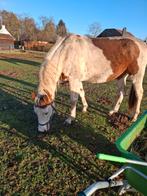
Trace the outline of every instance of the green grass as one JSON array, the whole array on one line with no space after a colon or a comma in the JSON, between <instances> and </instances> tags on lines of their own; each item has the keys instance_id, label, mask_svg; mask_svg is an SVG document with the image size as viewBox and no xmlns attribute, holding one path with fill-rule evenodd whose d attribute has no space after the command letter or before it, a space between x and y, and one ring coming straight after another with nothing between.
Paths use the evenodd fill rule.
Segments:
<instances>
[{"instance_id":1,"label":"green grass","mask_svg":"<svg viewBox=\"0 0 147 196\"><path fill-rule=\"evenodd\" d=\"M93 182L100 179L101 180L111 175L119 166L109 162L97 160L94 155L99 152L106 153L117 153L113 143L121 134L119 130L110 125L107 118L107 114L112 105L116 93L115 82L98 85L84 84L84 88L86 93L89 106L88 112L84 114L81 112L82 106L80 100L77 109L77 119L72 125L67 127L63 125L64 120L68 113L70 105L69 92L66 87L59 87L56 99L56 105L58 112L55 117L49 134L43 135L37 133L37 120L33 110L33 102L31 99L31 92L37 89L39 65L43 60L43 54L15 53L5 54L7 58L0 58L0 195L74 195L85 188ZM104 189L95 195L118 195L117 189ZM111 103L106 105L97 101L102 97L108 99ZM146 90L142 104L142 111L146 109ZM121 108L121 111L126 111L126 98ZM144 89L147 89L147 78L144 79Z\"/></svg>"}]
</instances>

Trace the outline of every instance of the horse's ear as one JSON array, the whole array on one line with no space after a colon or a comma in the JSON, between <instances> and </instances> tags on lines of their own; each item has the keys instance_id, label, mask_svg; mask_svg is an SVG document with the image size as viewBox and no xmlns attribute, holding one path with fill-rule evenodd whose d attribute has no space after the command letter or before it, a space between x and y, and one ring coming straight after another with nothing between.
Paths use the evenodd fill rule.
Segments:
<instances>
[{"instance_id":1,"label":"horse's ear","mask_svg":"<svg viewBox=\"0 0 147 196\"><path fill-rule=\"evenodd\" d=\"M47 101L45 97L45 95L43 95L43 96L39 98L37 104L39 107L43 107L43 106L47 105Z\"/></svg>"},{"instance_id":2,"label":"horse's ear","mask_svg":"<svg viewBox=\"0 0 147 196\"><path fill-rule=\"evenodd\" d=\"M32 99L35 100L36 104L37 105L41 107L45 106L49 104L53 101L51 94L46 90L43 91L47 94L39 96L37 97L37 95L35 92L32 92ZM37 98L36 100L36 96Z\"/></svg>"},{"instance_id":3,"label":"horse's ear","mask_svg":"<svg viewBox=\"0 0 147 196\"><path fill-rule=\"evenodd\" d=\"M50 93L46 90L43 91L47 94L41 96L39 99L38 104L38 106L42 107L47 105L51 103L53 100Z\"/></svg>"},{"instance_id":4,"label":"horse's ear","mask_svg":"<svg viewBox=\"0 0 147 196\"><path fill-rule=\"evenodd\" d=\"M33 91L31 95L32 97L33 102L34 101L36 97L36 93L34 92Z\"/></svg>"},{"instance_id":5,"label":"horse's ear","mask_svg":"<svg viewBox=\"0 0 147 196\"><path fill-rule=\"evenodd\" d=\"M52 102L53 100L51 95L48 90L44 89L44 93L45 91L46 95L44 95L44 101L48 104Z\"/></svg>"},{"instance_id":6,"label":"horse's ear","mask_svg":"<svg viewBox=\"0 0 147 196\"><path fill-rule=\"evenodd\" d=\"M46 105L50 103L50 101L47 95L44 95L43 98L44 105Z\"/></svg>"}]
</instances>

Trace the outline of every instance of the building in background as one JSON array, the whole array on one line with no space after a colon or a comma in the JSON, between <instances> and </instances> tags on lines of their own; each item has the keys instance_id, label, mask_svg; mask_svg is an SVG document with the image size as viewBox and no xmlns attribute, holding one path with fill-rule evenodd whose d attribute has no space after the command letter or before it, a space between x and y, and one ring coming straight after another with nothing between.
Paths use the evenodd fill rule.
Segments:
<instances>
[{"instance_id":1,"label":"building in background","mask_svg":"<svg viewBox=\"0 0 147 196\"><path fill-rule=\"evenodd\" d=\"M2 25L2 28L0 30L0 50L10 50L14 49L14 40L15 40L13 36L9 33L5 26L6 25Z\"/></svg>"},{"instance_id":2,"label":"building in background","mask_svg":"<svg viewBox=\"0 0 147 196\"><path fill-rule=\"evenodd\" d=\"M133 37L131 36L135 36L129 32L126 31L128 30L124 27L122 30L113 28L107 29L106 29L96 37L106 37L121 36L128 36L126 37L130 36Z\"/></svg>"}]
</instances>

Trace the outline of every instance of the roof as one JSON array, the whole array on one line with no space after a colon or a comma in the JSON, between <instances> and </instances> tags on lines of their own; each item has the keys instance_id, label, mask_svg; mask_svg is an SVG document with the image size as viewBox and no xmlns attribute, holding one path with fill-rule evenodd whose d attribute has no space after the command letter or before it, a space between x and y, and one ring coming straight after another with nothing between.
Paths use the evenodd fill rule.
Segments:
<instances>
[{"instance_id":1,"label":"roof","mask_svg":"<svg viewBox=\"0 0 147 196\"><path fill-rule=\"evenodd\" d=\"M133 36L133 34L130 34L132 33L126 31L126 28L123 29L123 30L113 28L109 29L106 29L96 37L108 37L119 36L123 36L123 32L125 36Z\"/></svg>"},{"instance_id":2,"label":"roof","mask_svg":"<svg viewBox=\"0 0 147 196\"><path fill-rule=\"evenodd\" d=\"M2 33L3 34L7 34L11 35L6 28L5 25L2 25L2 28L0 30L0 35Z\"/></svg>"},{"instance_id":3,"label":"roof","mask_svg":"<svg viewBox=\"0 0 147 196\"><path fill-rule=\"evenodd\" d=\"M3 40L1 39L6 40L14 40L14 38L9 32L6 28L5 25L2 25L2 28L0 30L0 39Z\"/></svg>"}]
</instances>

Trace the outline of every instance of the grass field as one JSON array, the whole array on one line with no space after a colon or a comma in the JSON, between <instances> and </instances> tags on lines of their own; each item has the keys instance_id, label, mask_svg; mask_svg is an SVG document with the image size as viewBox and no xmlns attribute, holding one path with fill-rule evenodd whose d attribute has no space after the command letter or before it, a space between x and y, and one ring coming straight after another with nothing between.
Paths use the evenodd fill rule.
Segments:
<instances>
[{"instance_id":1,"label":"grass field","mask_svg":"<svg viewBox=\"0 0 147 196\"><path fill-rule=\"evenodd\" d=\"M82 108L81 101L78 102L77 119L71 126L65 127L63 123L69 111L70 104L68 88L64 86L59 86L56 101L56 105L58 112L54 118L50 133L43 135L37 133L37 120L33 110L33 102L31 99L31 92L37 88L39 65L43 61L44 53L13 52L3 53L0 53L0 195L74 195L85 188L93 182L99 179L101 180L111 175L120 166L109 162L97 160L94 155L98 152L109 153L117 153L113 142L120 136L121 131L111 125L108 121L107 113L112 106L116 93L115 82L107 84L84 84L84 87L89 105L88 112L84 114L81 112ZM147 109L147 73L144 82L144 96L141 111ZM97 195L118 195L116 187L115 189L106 189L95 194ZM126 111L127 103L126 96L121 108L121 112ZM129 81L127 86L130 86Z\"/></svg>"}]
</instances>

